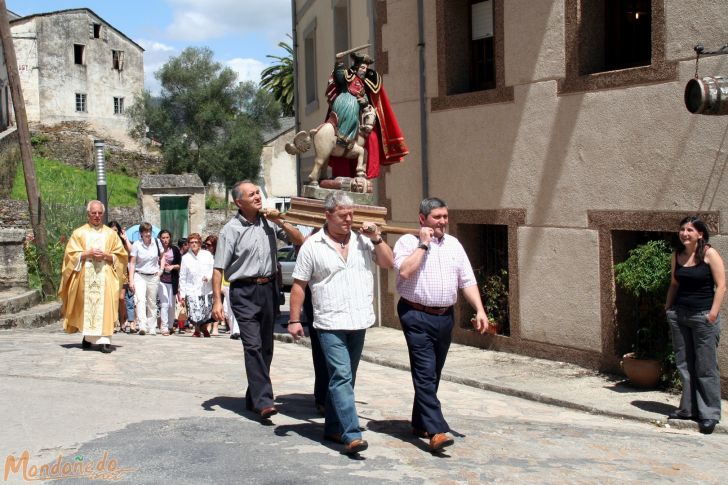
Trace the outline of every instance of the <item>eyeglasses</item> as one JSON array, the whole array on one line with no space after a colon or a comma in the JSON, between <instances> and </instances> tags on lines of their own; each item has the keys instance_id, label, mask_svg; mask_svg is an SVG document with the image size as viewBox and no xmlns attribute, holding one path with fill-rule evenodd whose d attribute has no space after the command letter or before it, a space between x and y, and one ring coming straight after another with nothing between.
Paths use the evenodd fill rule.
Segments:
<instances>
[{"instance_id":1,"label":"eyeglasses","mask_svg":"<svg viewBox=\"0 0 728 485\"><path fill-rule=\"evenodd\" d=\"M187 242L190 244L200 244L200 241L196 240L191 240Z\"/></svg>"}]
</instances>

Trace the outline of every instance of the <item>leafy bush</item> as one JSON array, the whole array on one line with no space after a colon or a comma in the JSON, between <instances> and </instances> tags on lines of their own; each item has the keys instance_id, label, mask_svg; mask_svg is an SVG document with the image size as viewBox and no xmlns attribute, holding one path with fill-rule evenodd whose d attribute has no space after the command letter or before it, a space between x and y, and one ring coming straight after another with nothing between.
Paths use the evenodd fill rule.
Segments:
<instances>
[{"instance_id":1,"label":"leafy bush","mask_svg":"<svg viewBox=\"0 0 728 485\"><path fill-rule=\"evenodd\" d=\"M44 203L45 215L45 225L47 233L49 258L52 272L51 277L54 290L54 295L43 294L44 299L54 298L60 285L61 269L66 245L74 229L82 225L86 222L85 208L67 201L66 203L60 202ZM30 287L42 291L38 249L33 238L29 236L26 240L24 246L24 254L28 269L29 283Z\"/></svg>"},{"instance_id":2,"label":"leafy bush","mask_svg":"<svg viewBox=\"0 0 728 485\"><path fill-rule=\"evenodd\" d=\"M664 301L671 275L671 251L667 242L663 240L652 240L640 245L629 251L628 259L614 266L616 284L637 299L635 311L638 321L638 328L634 346L635 355L639 358L657 358L664 361L668 360L671 352L668 329L665 322L664 309Z\"/></svg>"}]
</instances>

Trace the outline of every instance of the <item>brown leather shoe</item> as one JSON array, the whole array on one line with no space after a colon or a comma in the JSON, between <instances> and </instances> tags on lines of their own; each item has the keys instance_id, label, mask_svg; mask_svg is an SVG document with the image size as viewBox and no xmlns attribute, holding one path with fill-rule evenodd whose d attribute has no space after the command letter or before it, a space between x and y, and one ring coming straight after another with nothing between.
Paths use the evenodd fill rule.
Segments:
<instances>
[{"instance_id":1,"label":"brown leather shoe","mask_svg":"<svg viewBox=\"0 0 728 485\"><path fill-rule=\"evenodd\" d=\"M279 412L275 406L270 406L265 408L260 411L260 415L262 419L267 419Z\"/></svg>"},{"instance_id":2,"label":"brown leather shoe","mask_svg":"<svg viewBox=\"0 0 728 485\"><path fill-rule=\"evenodd\" d=\"M430 434L426 431L418 428L413 427L412 430L412 434L417 437L422 438L430 438Z\"/></svg>"},{"instance_id":3,"label":"brown leather shoe","mask_svg":"<svg viewBox=\"0 0 728 485\"><path fill-rule=\"evenodd\" d=\"M355 454L365 450L368 448L368 442L362 439L354 439L348 444L347 444L342 452L346 454Z\"/></svg>"},{"instance_id":4,"label":"brown leather shoe","mask_svg":"<svg viewBox=\"0 0 728 485\"><path fill-rule=\"evenodd\" d=\"M429 447L431 451L436 451L453 444L455 441L444 433L435 433L430 439Z\"/></svg>"}]
</instances>

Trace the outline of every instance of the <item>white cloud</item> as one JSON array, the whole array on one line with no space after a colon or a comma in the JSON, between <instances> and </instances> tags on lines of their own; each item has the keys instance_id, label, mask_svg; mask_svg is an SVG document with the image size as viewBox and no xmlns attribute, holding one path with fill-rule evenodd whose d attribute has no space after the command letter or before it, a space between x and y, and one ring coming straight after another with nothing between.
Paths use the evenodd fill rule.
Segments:
<instances>
[{"instance_id":1,"label":"white cloud","mask_svg":"<svg viewBox=\"0 0 728 485\"><path fill-rule=\"evenodd\" d=\"M144 56L144 66L145 88L150 91L153 95L158 95L161 90L161 86L158 80L154 78L154 73L162 67L169 59L169 58L178 54L177 49L168 45L156 41L140 40L137 42L145 49Z\"/></svg>"},{"instance_id":2,"label":"white cloud","mask_svg":"<svg viewBox=\"0 0 728 485\"><path fill-rule=\"evenodd\" d=\"M174 9L172 24L167 27L166 33L171 39L188 40L201 40L217 38L227 35L234 34L265 33L278 40L291 31L291 0L267 0L263 1L239 0L168 0L169 5Z\"/></svg>"},{"instance_id":3,"label":"white cloud","mask_svg":"<svg viewBox=\"0 0 728 485\"><path fill-rule=\"evenodd\" d=\"M237 73L239 82L248 81L254 81L257 85L260 81L260 77L261 71L266 67L260 60L249 58L235 58L223 62L224 64L229 67Z\"/></svg>"}]
</instances>

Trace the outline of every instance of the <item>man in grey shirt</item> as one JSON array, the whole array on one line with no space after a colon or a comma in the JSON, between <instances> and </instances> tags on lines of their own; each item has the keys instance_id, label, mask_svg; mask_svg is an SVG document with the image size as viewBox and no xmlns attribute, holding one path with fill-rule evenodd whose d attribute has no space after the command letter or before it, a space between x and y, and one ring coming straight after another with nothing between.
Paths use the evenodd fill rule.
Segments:
<instances>
[{"instance_id":1,"label":"man in grey shirt","mask_svg":"<svg viewBox=\"0 0 728 485\"><path fill-rule=\"evenodd\" d=\"M239 212L220 231L214 263L213 282L213 317L219 321L224 320L221 286L223 274L230 283L230 304L239 326L241 339L244 349L244 357L248 388L246 392L246 408L259 414L263 420L277 413L273 398L272 386L269 373L273 352L273 336L276 306L278 301L278 292L276 280L276 238L295 244L302 244L304 238L296 227L278 217L260 215L262 204L260 189L250 181L246 180L233 185L232 195Z\"/></svg>"}]
</instances>

